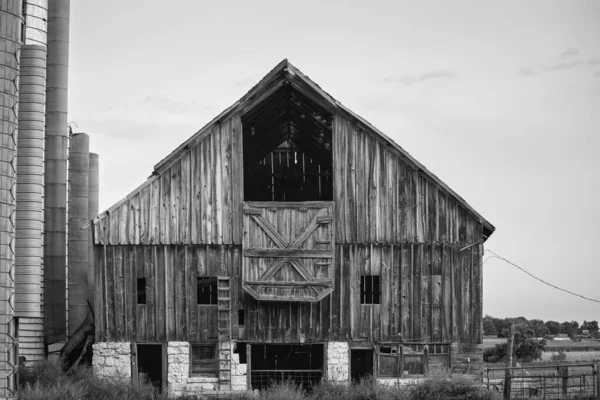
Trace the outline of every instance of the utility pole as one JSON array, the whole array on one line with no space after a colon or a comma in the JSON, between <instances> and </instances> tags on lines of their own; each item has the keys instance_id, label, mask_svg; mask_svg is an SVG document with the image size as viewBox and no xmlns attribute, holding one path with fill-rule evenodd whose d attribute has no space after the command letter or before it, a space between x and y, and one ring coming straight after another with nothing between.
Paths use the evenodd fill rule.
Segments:
<instances>
[{"instance_id":1,"label":"utility pole","mask_svg":"<svg viewBox=\"0 0 600 400\"><path fill-rule=\"evenodd\" d=\"M508 339L507 344L507 363L505 372L504 391L504 400L510 400L511 384L511 378L512 372L511 368L513 367L513 347L514 343L515 325L513 321L510 326Z\"/></svg>"}]
</instances>

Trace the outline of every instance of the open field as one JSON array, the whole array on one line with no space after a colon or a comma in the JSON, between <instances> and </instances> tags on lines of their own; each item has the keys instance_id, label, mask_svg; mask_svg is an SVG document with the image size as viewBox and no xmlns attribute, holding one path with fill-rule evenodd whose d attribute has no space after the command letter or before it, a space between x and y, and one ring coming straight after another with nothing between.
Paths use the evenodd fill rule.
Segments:
<instances>
[{"instance_id":1,"label":"open field","mask_svg":"<svg viewBox=\"0 0 600 400\"><path fill-rule=\"evenodd\" d=\"M600 351L600 340L585 340L585 339L580 342L576 342L569 340L564 341L560 340L548 340L547 343L548 349L551 350L558 351L558 349L563 349L566 351L572 351L569 349L578 349L585 350L589 349L595 351ZM492 339L485 338L483 341L483 345L484 349L493 347L497 344L505 343L507 338L490 338Z\"/></svg>"},{"instance_id":2,"label":"open field","mask_svg":"<svg viewBox=\"0 0 600 400\"><path fill-rule=\"evenodd\" d=\"M564 362L573 363L592 363L597 364L600 360L600 351L596 350L597 351L570 351L565 353L566 358ZM541 361L550 362L552 355L558 353L555 351L547 351L542 354Z\"/></svg>"}]
</instances>

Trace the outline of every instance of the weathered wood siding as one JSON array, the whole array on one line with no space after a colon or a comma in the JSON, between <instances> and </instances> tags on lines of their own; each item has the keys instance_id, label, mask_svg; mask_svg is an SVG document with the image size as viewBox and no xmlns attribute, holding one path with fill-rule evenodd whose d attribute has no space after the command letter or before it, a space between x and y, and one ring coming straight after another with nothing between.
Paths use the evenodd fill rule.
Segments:
<instances>
[{"instance_id":1,"label":"weathered wood siding","mask_svg":"<svg viewBox=\"0 0 600 400\"><path fill-rule=\"evenodd\" d=\"M239 115L228 118L207 129L207 133L171 160L162 164L156 175L118 206L94 223L99 340L132 340L154 342L173 340L203 341L217 339L217 307L196 305L196 278L197 274L231 276L232 324L233 339L257 342L294 342L331 340L420 341L463 343L481 343L483 222L454 196L375 133L339 114L334 119L334 250L332 272L334 292L316 303L258 301L242 289L243 242L243 235L264 234L255 229L247 231L243 224L241 125ZM361 274L382 276L382 296L380 305L360 305L360 278ZM136 305L135 278L145 276L150 287L147 305ZM245 310L245 326L239 330L237 309ZM266 266L259 266L254 273L245 276L255 279ZM298 232L278 232L291 237Z\"/></svg>"},{"instance_id":2,"label":"weathered wood siding","mask_svg":"<svg viewBox=\"0 0 600 400\"><path fill-rule=\"evenodd\" d=\"M241 303L246 313L245 337L239 339L263 342L291 342L329 340L412 341L471 343L481 343L481 248L476 246L460 251L460 244L408 244L372 245L357 244L336 246L334 292L317 304L257 302L247 293ZM382 284L381 304L360 304L360 275L380 275Z\"/></svg>"},{"instance_id":3,"label":"weathered wood siding","mask_svg":"<svg viewBox=\"0 0 600 400\"><path fill-rule=\"evenodd\" d=\"M131 244L240 244L241 240L242 174L241 120L238 113L208 128L205 136L185 150L172 162L162 166L158 173L135 191L116 208L111 209L95 224L94 238L96 244L124 245Z\"/></svg>"},{"instance_id":4,"label":"weathered wood siding","mask_svg":"<svg viewBox=\"0 0 600 400\"><path fill-rule=\"evenodd\" d=\"M461 252L458 244L408 244L372 245L356 244L336 246L334 274L334 292L318 303L274 302L257 301L242 289L242 246L173 245L141 246L95 246L96 270L97 334L101 340L134 340L142 342L163 342L169 340L200 342L217 339L217 307L196 304L196 276L231 276L232 322L233 339L276 343L326 340L415 341L466 343L481 343L481 246L473 246ZM381 304L360 304L360 276L364 274L380 274L382 283ZM137 305L135 286L137 277L146 277L147 305ZM245 329L238 329L237 309L245 310Z\"/></svg>"},{"instance_id":5,"label":"weathered wood siding","mask_svg":"<svg viewBox=\"0 0 600 400\"><path fill-rule=\"evenodd\" d=\"M96 245L94 249L96 266L96 286L95 290L96 314L96 334L99 341L122 341L155 342L178 341L204 342L218 339L217 324L217 305L197 305L196 281L198 276L231 276L232 295L237 296L239 269L241 262L241 246L190 245L120 246L104 246ZM137 304L136 278L146 278L146 304ZM237 318L232 318L232 322L237 326Z\"/></svg>"},{"instance_id":6,"label":"weathered wood siding","mask_svg":"<svg viewBox=\"0 0 600 400\"><path fill-rule=\"evenodd\" d=\"M453 197L425 174L376 133L357 122L353 122L339 114L334 117L333 147L334 157L334 199L336 206L336 243L472 243L483 239L478 228L480 221Z\"/></svg>"}]
</instances>

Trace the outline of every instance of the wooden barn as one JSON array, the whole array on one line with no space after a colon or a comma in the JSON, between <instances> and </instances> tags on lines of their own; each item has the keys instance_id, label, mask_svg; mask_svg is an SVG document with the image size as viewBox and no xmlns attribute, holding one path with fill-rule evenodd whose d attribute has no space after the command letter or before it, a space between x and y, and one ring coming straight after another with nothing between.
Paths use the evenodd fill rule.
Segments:
<instances>
[{"instance_id":1,"label":"wooden barn","mask_svg":"<svg viewBox=\"0 0 600 400\"><path fill-rule=\"evenodd\" d=\"M150 179L92 221L94 243L96 340L94 347L94 370L99 376L120 376L135 381L144 376L173 393L242 390L266 386L271 380L292 379L304 385L324 378L346 382L370 373L382 382L425 376L436 368L478 375L482 367L482 246L495 228L446 185L389 138L333 98L285 59L239 100L156 165Z\"/></svg>"}]
</instances>

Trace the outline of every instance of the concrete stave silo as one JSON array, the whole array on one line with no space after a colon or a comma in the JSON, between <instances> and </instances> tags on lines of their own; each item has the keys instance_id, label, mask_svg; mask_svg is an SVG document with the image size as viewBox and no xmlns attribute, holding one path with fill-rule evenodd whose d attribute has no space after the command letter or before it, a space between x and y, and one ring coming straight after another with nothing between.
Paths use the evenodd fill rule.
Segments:
<instances>
[{"instance_id":1,"label":"concrete stave silo","mask_svg":"<svg viewBox=\"0 0 600 400\"><path fill-rule=\"evenodd\" d=\"M69 22L70 0L51 0L48 9L48 46L46 92L45 157L44 251L44 296L46 345L66 340L66 315L67 303L66 299L67 231L67 197L68 121L67 113L68 91Z\"/></svg>"},{"instance_id":2,"label":"concrete stave silo","mask_svg":"<svg viewBox=\"0 0 600 400\"><path fill-rule=\"evenodd\" d=\"M89 136L84 133L76 133L71 136L69 150L68 232L68 335L71 336L86 317L89 308L87 304L88 294L93 291L88 285L88 235L83 229L89 220L88 209L89 183Z\"/></svg>"}]
</instances>

